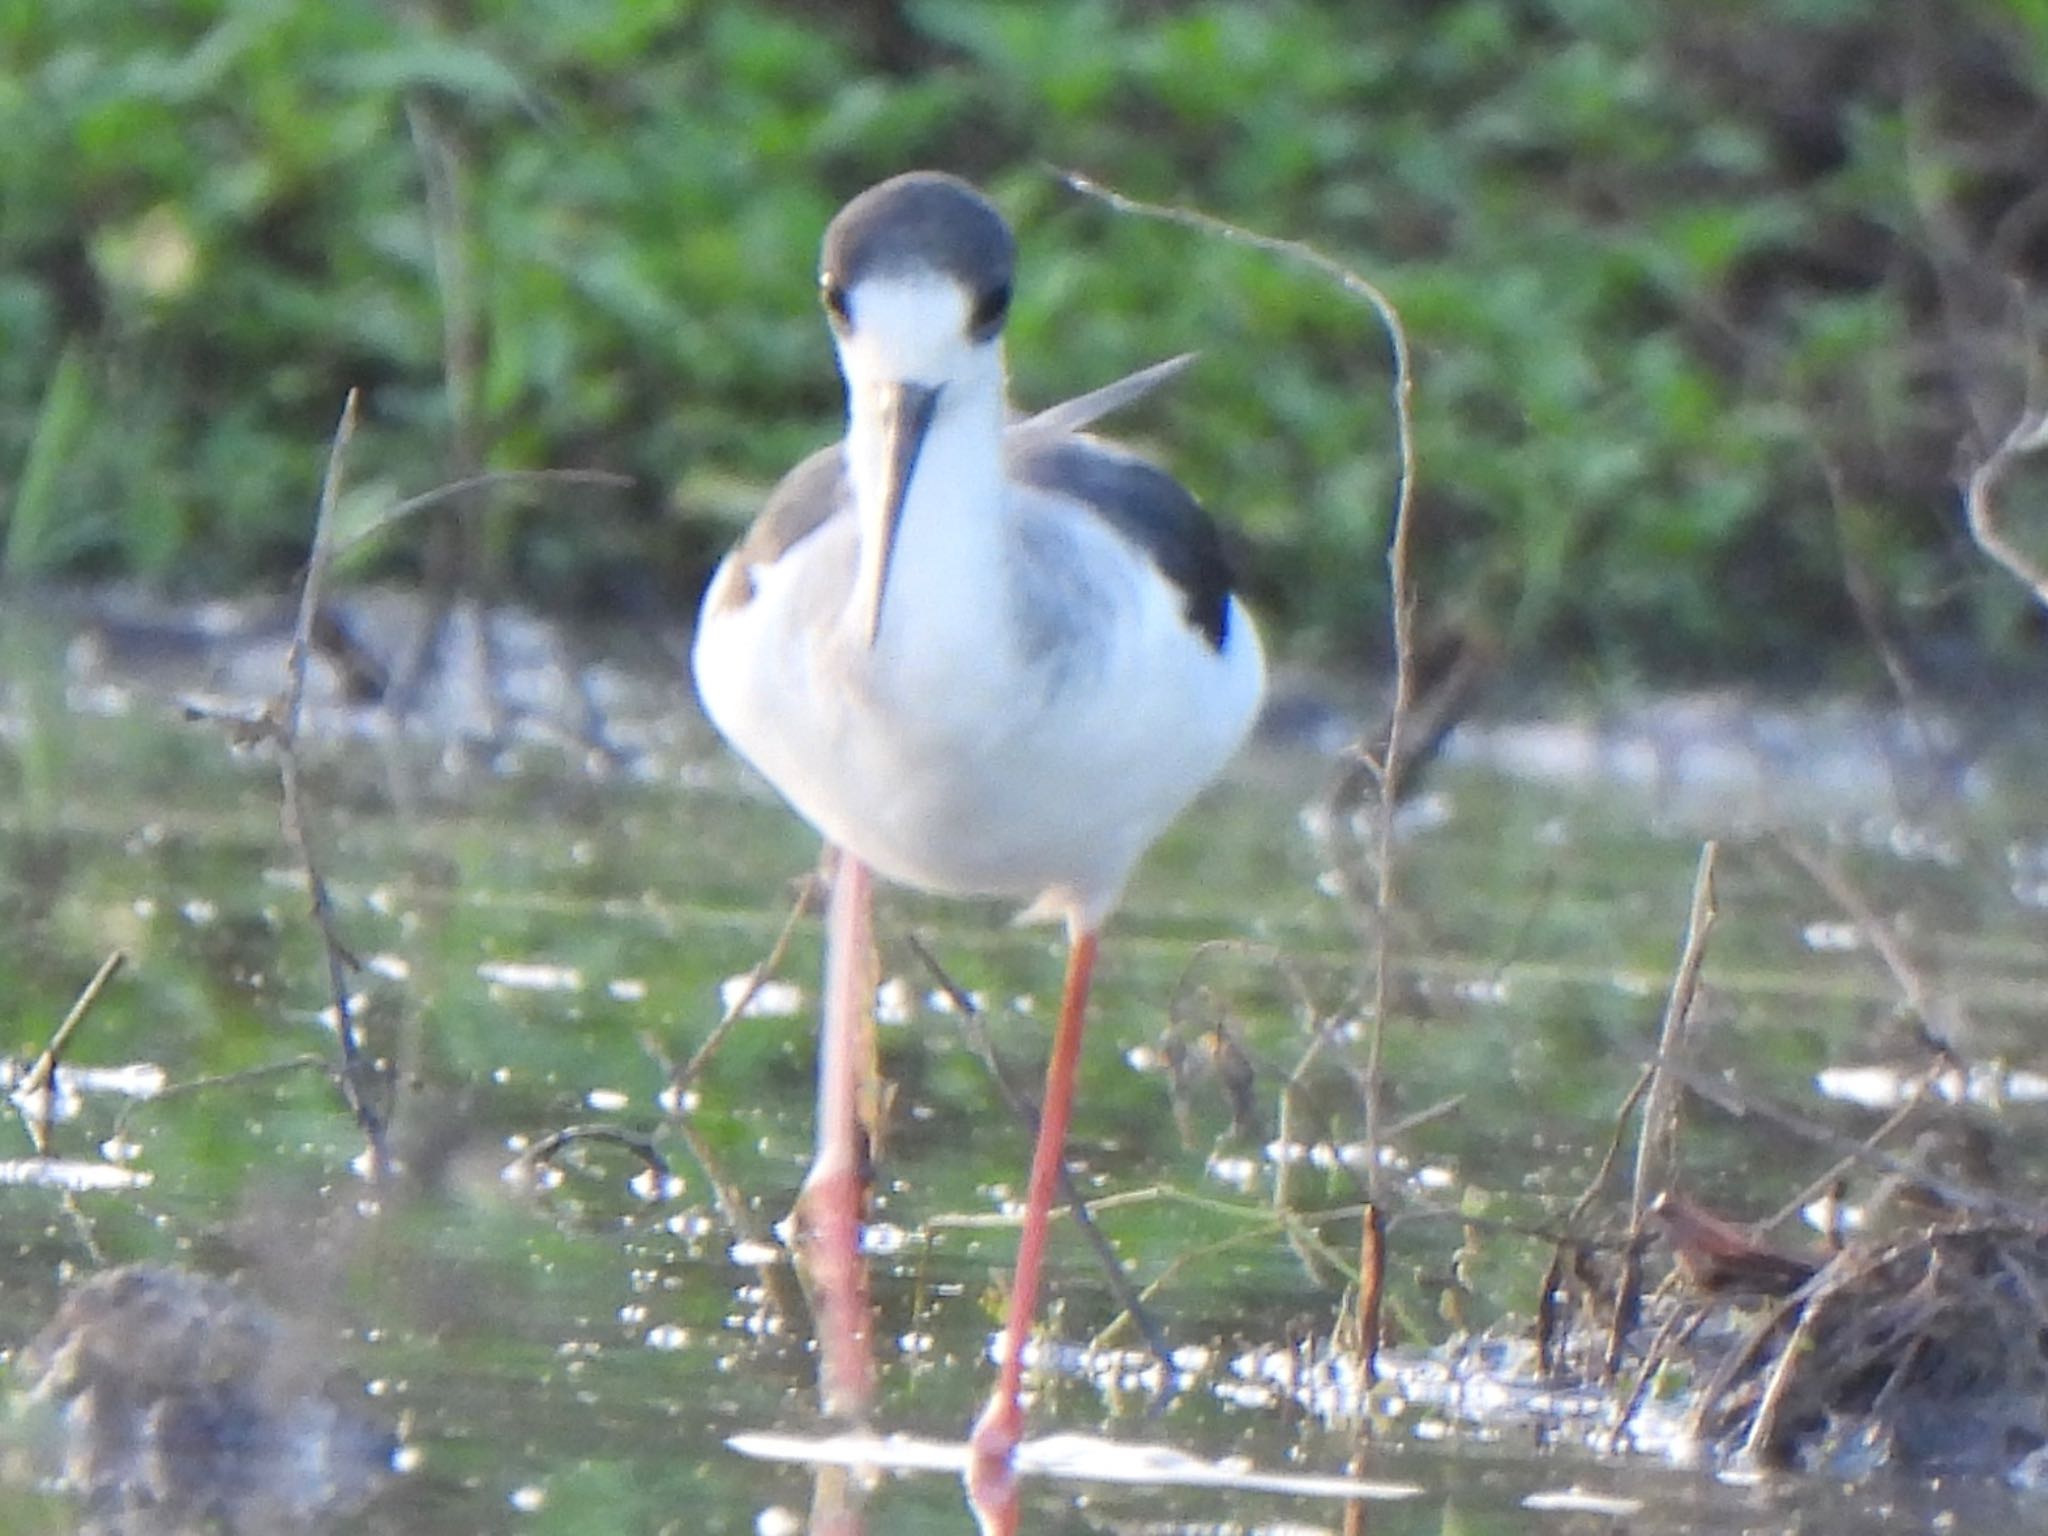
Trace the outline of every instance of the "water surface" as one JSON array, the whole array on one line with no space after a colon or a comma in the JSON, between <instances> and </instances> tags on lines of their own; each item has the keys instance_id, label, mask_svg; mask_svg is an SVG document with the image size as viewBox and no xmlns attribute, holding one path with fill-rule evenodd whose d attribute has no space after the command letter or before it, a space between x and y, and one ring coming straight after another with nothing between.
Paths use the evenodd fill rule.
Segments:
<instances>
[{"instance_id":1,"label":"water surface","mask_svg":"<svg viewBox=\"0 0 2048 1536\"><path fill-rule=\"evenodd\" d=\"M446 718L402 730L320 693L304 755L310 821L370 1047L390 1067L391 1134L404 1177L380 1191L363 1179L363 1141L335 1086L325 964L299 860L281 831L276 761L180 708L196 690L253 700L280 653L256 638L147 666L76 621L12 626L0 765L0 964L16 1083L107 953L128 959L69 1042L49 1150L69 1174L28 1175L29 1126L1 1154L19 1177L0 1187L0 1345L19 1353L80 1278L139 1261L225 1276L290 1322L350 1403L402 1444L403 1475L340 1528L353 1531L782 1532L811 1504L811 1472L734 1454L733 1435L814 1432L806 1315L774 1237L809 1155L816 922L799 922L769 985L683 1097L668 1091L747 971L773 949L814 842L695 720L676 675L579 641L575 688L532 688L494 739ZM1071 1160L1187 1377L1171 1401L1130 1328L1089 1250L1063 1233L1048 1276L1050 1337L1068 1348L1032 1407L1032 1432L1075 1431L1283 1472L1368 1475L1418 1490L1369 1511L1375 1531L1917 1529L1945 1509L1968 1521L2015 1518L1998 1481L1741 1479L1584 1449L1612 1410L1597 1397L1540 1391L1525 1346L1553 1236L1601 1157L1621 1100L1651 1055L1704 835L1725 838L1697 1050L1701 1076L1849 1137L1870 1131L1892 1086L1925 1063L1928 1014L1982 1075L1954 1086L1994 1137L2001 1188L2041 1187L2038 1016L2048 985L2039 771L2017 747L1897 764L1898 722L1838 706L1722 706L1497 721L1464 733L1403 816L1385 1069L1393 1377L1366 1395L1333 1347L1358 1251L1371 916L1343 897L1316 802L1329 765L1296 742L1256 749L1154 852L1105 942ZM883 1062L895 1092L876 1201L882 1431L957 1440L982 1399L1027 1152L949 998L908 942L916 934L978 1000L1011 1071L1035 1084L1062 960L1057 933L1012 927L1005 911L890 894L881 913ZM1337 1531L1345 1506L1327 1498L1045 1481L1031 1485L1039 1530ZM1699 1200L1742 1220L1769 1214L1827 1169L1835 1154L1771 1116L1693 1102L1677 1145L1679 1180ZM967 1530L957 1482L929 1475L885 1479L868 1503L875 1531ZM48 1489L0 1504L0 1531L73 1530L71 1496ZM625 1132L675 1175L663 1186L631 1144L585 1138L538 1170L521 1153L570 1125ZM1847 889L1911 960L1911 979L1888 967ZM1878 1182L1851 1168L1851 1207Z\"/></svg>"}]
</instances>

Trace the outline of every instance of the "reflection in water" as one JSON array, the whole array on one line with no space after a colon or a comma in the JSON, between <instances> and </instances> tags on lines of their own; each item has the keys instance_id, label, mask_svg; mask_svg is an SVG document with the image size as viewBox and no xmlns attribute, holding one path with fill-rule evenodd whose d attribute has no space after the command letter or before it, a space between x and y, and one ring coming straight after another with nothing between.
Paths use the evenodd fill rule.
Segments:
<instances>
[{"instance_id":1,"label":"reflection in water","mask_svg":"<svg viewBox=\"0 0 2048 1536\"><path fill-rule=\"evenodd\" d=\"M138 1265L106 1272L73 1289L45 1329L21 1354L0 1463L8 1481L54 1487L77 1498L89 1536L161 1536L195 1530L243 1533L316 1530L365 1504L393 1473L396 1439L330 1395L310 1344L281 1319L221 1281L168 1267Z\"/></svg>"},{"instance_id":2,"label":"reflection in water","mask_svg":"<svg viewBox=\"0 0 2048 1536\"><path fill-rule=\"evenodd\" d=\"M1278 1492L1303 1498L1398 1503L1421 1497L1427 1490L1410 1482L1334 1474L1259 1469L1241 1457L1206 1459L1169 1445L1115 1440L1084 1433L1063 1433L1024 1441L1017 1449L1017 1470L1031 1476L1080 1483L1134 1485L1153 1490L1172 1488L1221 1488L1244 1492ZM823 1469L838 1468L870 1472L964 1472L973 1453L968 1443L926 1440L913 1436L852 1431L818 1436L764 1432L735 1434L727 1443L740 1454L769 1461L785 1461Z\"/></svg>"}]
</instances>

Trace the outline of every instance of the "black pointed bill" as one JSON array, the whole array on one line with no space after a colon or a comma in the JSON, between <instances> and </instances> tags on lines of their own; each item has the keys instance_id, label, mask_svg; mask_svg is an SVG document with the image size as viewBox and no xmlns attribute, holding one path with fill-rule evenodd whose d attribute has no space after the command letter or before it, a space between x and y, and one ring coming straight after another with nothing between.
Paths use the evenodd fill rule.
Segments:
<instances>
[{"instance_id":1,"label":"black pointed bill","mask_svg":"<svg viewBox=\"0 0 2048 1536\"><path fill-rule=\"evenodd\" d=\"M872 604L868 617L868 642L871 648L878 636L897 536L912 477L938 403L939 388L909 383L888 386L883 393L882 411L886 474L881 527L874 531L880 542Z\"/></svg>"}]
</instances>

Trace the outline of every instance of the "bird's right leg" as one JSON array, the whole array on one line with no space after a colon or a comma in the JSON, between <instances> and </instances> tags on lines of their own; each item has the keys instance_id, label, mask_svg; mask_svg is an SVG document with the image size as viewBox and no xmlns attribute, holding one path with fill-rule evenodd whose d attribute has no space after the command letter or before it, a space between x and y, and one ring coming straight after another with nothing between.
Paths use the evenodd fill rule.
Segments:
<instances>
[{"instance_id":1,"label":"bird's right leg","mask_svg":"<svg viewBox=\"0 0 2048 1536\"><path fill-rule=\"evenodd\" d=\"M872 927L872 876L864 863L839 849L828 905L823 1011L819 1034L817 1151L793 1212L798 1267L811 1303L817 1335L820 1401L826 1416L851 1422L865 1418L875 1387L870 1289L861 1247L867 1196L870 1136L864 1106L872 1104L875 1055L873 1009L877 976Z\"/></svg>"}]
</instances>

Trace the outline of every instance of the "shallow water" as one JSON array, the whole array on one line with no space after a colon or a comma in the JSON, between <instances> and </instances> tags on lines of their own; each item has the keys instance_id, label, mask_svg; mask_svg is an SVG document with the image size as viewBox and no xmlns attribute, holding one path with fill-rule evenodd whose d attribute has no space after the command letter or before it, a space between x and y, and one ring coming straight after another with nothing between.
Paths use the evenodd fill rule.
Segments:
<instances>
[{"instance_id":1,"label":"shallow water","mask_svg":"<svg viewBox=\"0 0 2048 1536\"><path fill-rule=\"evenodd\" d=\"M353 1531L770 1532L794 1529L813 1498L810 1468L736 1454L732 1436L816 1433L803 1307L774 1236L809 1152L816 923L799 923L776 975L679 1103L669 1080L779 933L813 841L695 722L677 678L589 639L509 653L540 658L494 739L443 715L403 732L318 692L304 759L311 824L372 1050L390 1064L398 1184L375 1191L361 1177L363 1142L333 1082L324 963L298 860L280 830L276 762L180 708L198 690L249 704L281 660L275 633L251 625L185 654L66 616L11 626L0 740L0 976L13 1088L107 953L128 959L66 1045L43 1165L24 1126L0 1153L0 1346L19 1353L80 1277L138 1260L230 1276L293 1325L353 1408L402 1443L403 1474L339 1528ZM1262 746L1150 858L1105 943L1071 1160L1186 1377L1170 1402L1128 1328L1088 1346L1119 1310L1093 1257L1063 1234L1048 1278L1059 1363L1032 1407L1032 1433L1074 1432L1277 1473L1368 1476L1416 1490L1368 1510L1372 1530L1904 1531L1953 1510L1965 1529L2048 1516L1995 1481L1739 1479L1671 1466L1653 1406L1634 1457L1593 1454L1610 1408L1536 1383L1524 1345L1552 1244L1653 1044L1704 835L1725 836L1696 1066L1727 1098L1689 1106L1676 1151L1685 1189L1743 1220L1776 1210L1836 1156L1745 1101L1854 1137L1872 1129L1891 1086L1926 1062L1906 992L1979 1070L1952 1085L1994 1137L1997 1187L2020 1198L2043 1186L2038 1020L2048 990L2047 871L2035 754L1996 740L1892 771L1899 723L1843 707L1716 704L1489 723L1461 734L1402 819L1387 1087L1392 1373L1369 1395L1330 1347L1358 1250L1367 943L1330 876L1316 799L1329 768L1298 742ZM910 933L979 999L1015 1076L1035 1080L1061 964L1057 936L986 909L890 895L882 912L884 1068L896 1088L872 1242L883 1348L878 1431L954 1442L978 1407L1027 1150ZM1343 1530L1342 1501L1295 1492L1092 1482L1067 1463L1028 1491L1034 1529L1178 1532ZM872 1491L871 1531L968 1530L955 1478L904 1473ZM0 1501L0 1532L74 1529L71 1495L47 1489ZM675 1175L664 1187L630 1145L578 1139L540 1171L520 1154L567 1125L626 1131ZM1869 905L1911 970L1894 976L1842 896ZM1852 1168L1851 1208L1879 1181Z\"/></svg>"}]
</instances>

